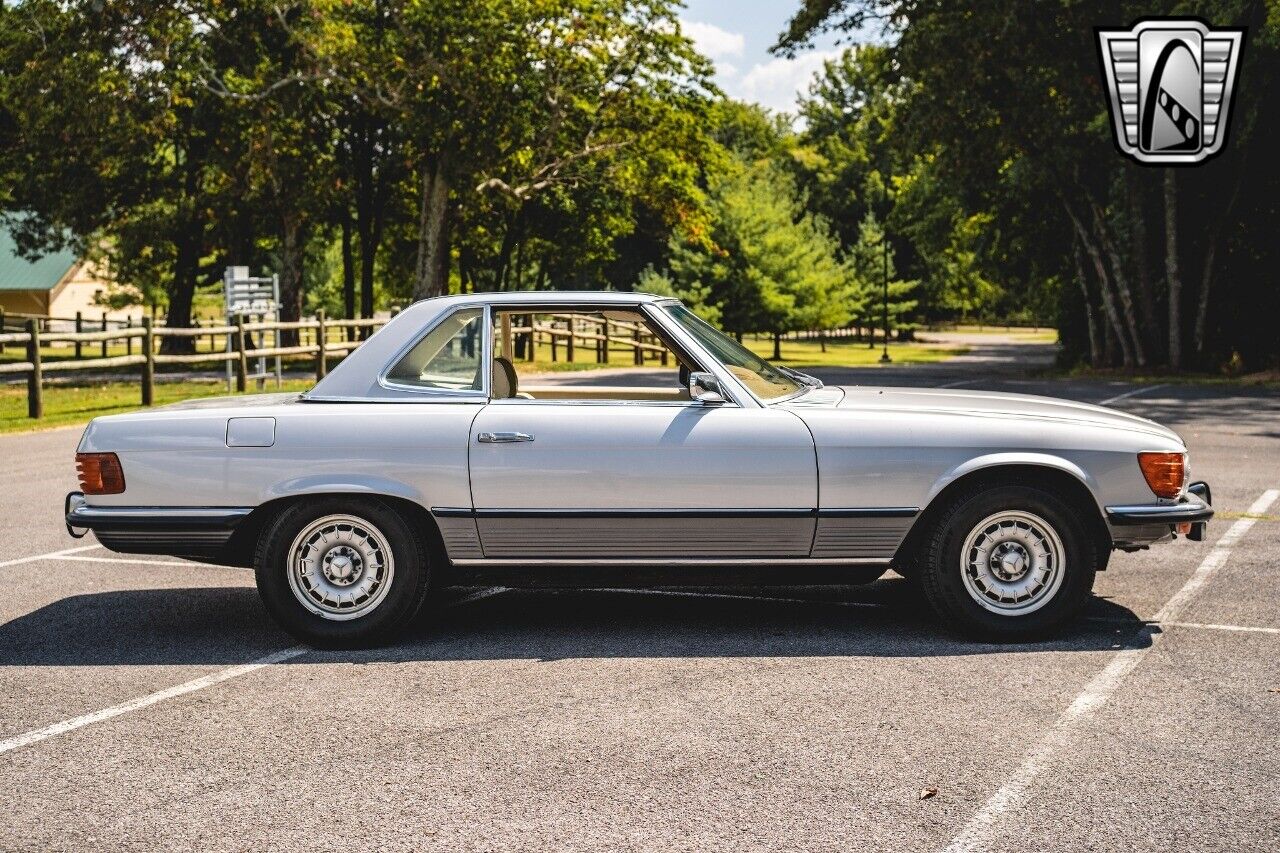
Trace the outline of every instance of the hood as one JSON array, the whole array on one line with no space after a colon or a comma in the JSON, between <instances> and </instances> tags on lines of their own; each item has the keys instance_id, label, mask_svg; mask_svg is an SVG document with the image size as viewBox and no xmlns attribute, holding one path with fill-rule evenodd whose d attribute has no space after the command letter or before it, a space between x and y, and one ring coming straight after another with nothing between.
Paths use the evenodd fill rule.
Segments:
<instances>
[{"instance_id":1,"label":"hood","mask_svg":"<svg viewBox=\"0 0 1280 853\"><path fill-rule=\"evenodd\" d=\"M886 388L859 386L844 388L845 395L836 403L837 407L890 412L935 413L958 416L1029 419L1125 430L1166 438L1186 445L1175 432L1150 420L1100 406L1047 397L1011 393L974 391L955 389Z\"/></svg>"}]
</instances>

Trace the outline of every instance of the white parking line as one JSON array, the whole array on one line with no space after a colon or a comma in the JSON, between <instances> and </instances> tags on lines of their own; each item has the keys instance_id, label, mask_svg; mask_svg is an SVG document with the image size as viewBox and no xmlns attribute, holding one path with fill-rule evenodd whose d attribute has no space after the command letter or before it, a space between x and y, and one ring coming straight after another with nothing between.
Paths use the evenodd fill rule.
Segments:
<instances>
[{"instance_id":1,"label":"white parking line","mask_svg":"<svg viewBox=\"0 0 1280 853\"><path fill-rule=\"evenodd\" d=\"M1163 625L1175 627L1214 630L1232 632L1253 632L1280 635L1280 628L1204 623L1178 622L1164 622Z\"/></svg>"},{"instance_id":2,"label":"white parking line","mask_svg":"<svg viewBox=\"0 0 1280 853\"><path fill-rule=\"evenodd\" d=\"M93 544L44 554L12 559L6 561L0 562L0 568L48 559L54 559L102 547L100 544Z\"/></svg>"},{"instance_id":3,"label":"white parking line","mask_svg":"<svg viewBox=\"0 0 1280 853\"><path fill-rule=\"evenodd\" d=\"M0 741L0 753L11 751L88 725L106 720L174 698L195 692L271 665L281 663L310 651L308 647L294 646L268 655L249 663L229 668L206 676L98 711L54 724Z\"/></svg>"},{"instance_id":4,"label":"white parking line","mask_svg":"<svg viewBox=\"0 0 1280 853\"><path fill-rule=\"evenodd\" d=\"M985 849L996 834L996 825L1003 813L1020 805L1032 783L1059 751L1070 746L1082 724L1105 703L1159 639L1160 634L1151 634L1148 645L1142 648L1130 647L1118 652L1104 669L1087 684L1057 721L1042 742L1026 757L1010 779L995 792L945 849L946 853L960 853ZM1231 549L1256 522L1256 518L1246 517L1236 521L1218 541L1187 582L1153 617L1152 621L1171 623L1225 562ZM1249 515L1262 515L1280 496L1280 489L1263 492L1248 510Z\"/></svg>"},{"instance_id":5,"label":"white parking line","mask_svg":"<svg viewBox=\"0 0 1280 853\"><path fill-rule=\"evenodd\" d=\"M1168 387L1168 383L1162 383L1153 385L1140 387L1104 400L1097 405L1105 406L1135 396L1163 388Z\"/></svg>"},{"instance_id":6,"label":"white parking line","mask_svg":"<svg viewBox=\"0 0 1280 853\"><path fill-rule=\"evenodd\" d=\"M112 564L143 565L194 568L221 568L241 571L245 567L231 566L222 566L217 564L187 561L138 559L125 557L103 557L68 555L64 555L56 558L65 561L73 561Z\"/></svg>"},{"instance_id":7,"label":"white parking line","mask_svg":"<svg viewBox=\"0 0 1280 853\"><path fill-rule=\"evenodd\" d=\"M1248 626L1214 623L1201 623L1174 621L1160 622L1157 627L1172 627L1235 632L1252 632L1274 634L1280 634L1280 628ZM1144 623L1132 618L1114 617L1098 617L1087 617L1089 622L1112 624L1132 627L1157 624L1149 622Z\"/></svg>"}]
</instances>

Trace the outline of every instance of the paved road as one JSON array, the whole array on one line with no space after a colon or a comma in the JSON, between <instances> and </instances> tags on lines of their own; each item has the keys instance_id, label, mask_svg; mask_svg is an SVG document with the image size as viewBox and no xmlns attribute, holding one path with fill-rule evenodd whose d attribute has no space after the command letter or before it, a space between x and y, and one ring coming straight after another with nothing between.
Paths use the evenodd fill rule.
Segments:
<instances>
[{"instance_id":1,"label":"paved road","mask_svg":"<svg viewBox=\"0 0 1280 853\"><path fill-rule=\"evenodd\" d=\"M66 537L60 523L61 497L73 484L75 429L0 438L0 774L0 849L173 848L257 849L634 850L1276 850L1280 839L1280 500L1254 520L1240 517L1280 483L1280 395L1266 391L1025 380L995 363L829 373L823 378L1047 393L1096 403L1134 392L1113 405L1177 425L1191 446L1196 474L1211 480L1222 520L1212 524L1210 540L1117 557L1098 583L1088 621L1049 644L998 646L960 641L941 630L903 581L892 575L870 587L682 594L634 591L453 593L395 648L351 654L301 650L267 620L246 571L158 559L125 559Z\"/></svg>"}]
</instances>

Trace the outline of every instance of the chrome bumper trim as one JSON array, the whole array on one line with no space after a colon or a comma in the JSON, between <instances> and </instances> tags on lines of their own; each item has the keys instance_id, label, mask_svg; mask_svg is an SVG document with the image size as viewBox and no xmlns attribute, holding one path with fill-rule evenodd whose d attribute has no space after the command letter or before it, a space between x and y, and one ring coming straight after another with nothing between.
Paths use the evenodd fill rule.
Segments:
<instances>
[{"instance_id":1,"label":"chrome bumper trim","mask_svg":"<svg viewBox=\"0 0 1280 853\"><path fill-rule=\"evenodd\" d=\"M1188 486L1187 494L1177 503L1171 504L1108 506L1106 512L1109 523L1114 526L1128 526L1208 521L1215 513L1209 502L1211 494L1208 483L1198 482Z\"/></svg>"},{"instance_id":2,"label":"chrome bumper trim","mask_svg":"<svg viewBox=\"0 0 1280 853\"><path fill-rule=\"evenodd\" d=\"M67 498L66 524L70 527L97 530L197 530L224 529L229 531L253 511L251 507L116 507L88 506L82 493L71 493Z\"/></svg>"}]
</instances>

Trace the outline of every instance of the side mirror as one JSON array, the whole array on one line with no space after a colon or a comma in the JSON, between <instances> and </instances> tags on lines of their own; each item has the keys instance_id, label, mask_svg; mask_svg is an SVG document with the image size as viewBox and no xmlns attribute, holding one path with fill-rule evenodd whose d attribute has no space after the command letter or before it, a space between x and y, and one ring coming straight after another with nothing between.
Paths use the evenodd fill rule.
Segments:
<instances>
[{"instance_id":1,"label":"side mirror","mask_svg":"<svg viewBox=\"0 0 1280 853\"><path fill-rule=\"evenodd\" d=\"M695 401L708 404L725 402L725 398L718 380L713 374L706 372L691 372L689 376L688 387L690 398Z\"/></svg>"}]
</instances>

